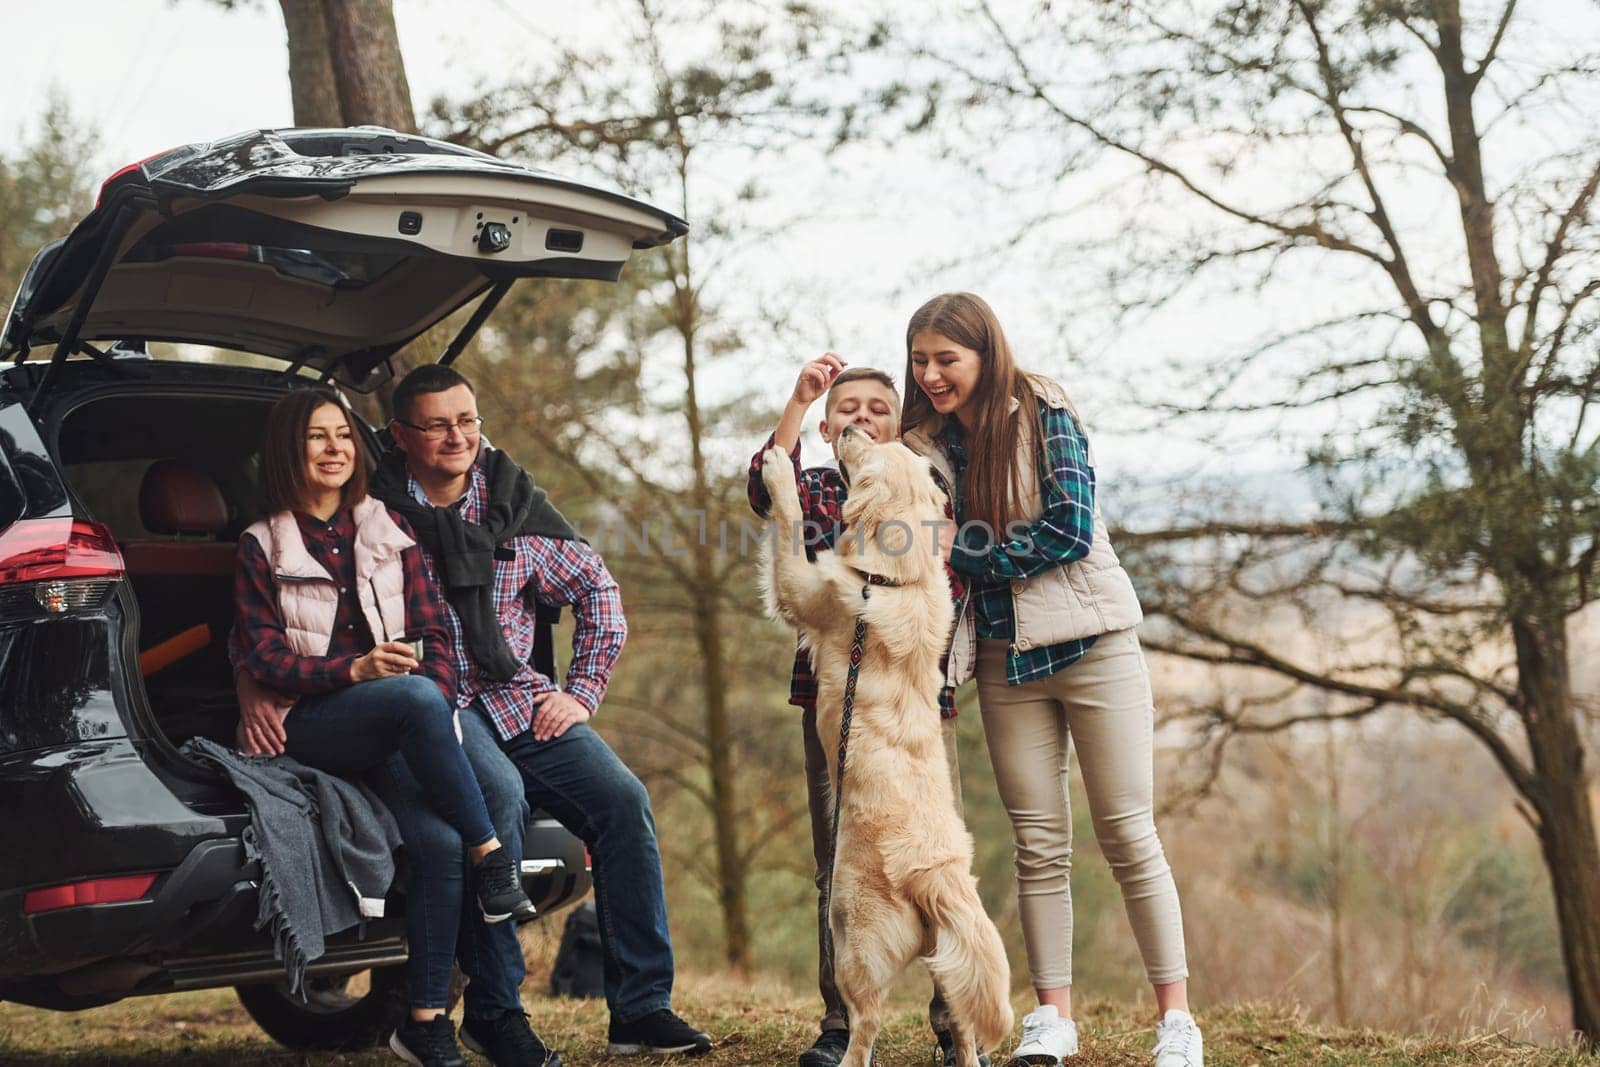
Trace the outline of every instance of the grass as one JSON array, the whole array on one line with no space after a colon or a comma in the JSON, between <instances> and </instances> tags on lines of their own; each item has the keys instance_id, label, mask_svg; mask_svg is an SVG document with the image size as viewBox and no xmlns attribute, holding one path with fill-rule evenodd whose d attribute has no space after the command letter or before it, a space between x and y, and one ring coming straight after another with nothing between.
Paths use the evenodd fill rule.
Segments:
<instances>
[{"instance_id":1,"label":"grass","mask_svg":"<svg viewBox=\"0 0 1600 1067\"><path fill-rule=\"evenodd\" d=\"M131 1000L79 1013L58 1013L0 1003L0 1065L22 1067L60 1063L242 1067L271 1064L391 1065L397 1062L387 1053L297 1055L278 1048L256 1029L229 990L210 991ZM1249 1005L1207 1009L1198 1015L1206 1034L1207 1062L1215 1067L1280 1067L1284 1065L1508 1065L1512 1067L1600 1067L1600 1060L1572 1049L1544 1048L1514 1042L1501 1032L1462 1038L1420 1038L1308 1025L1287 1008ZM814 1036L816 1005L779 986L703 977L682 982L676 1000L680 1013L717 1036L718 1047L696 1067L789 1065ZM1113 1002L1090 1002L1079 1014L1084 1049L1072 1067L1148 1065L1152 1021L1147 1010ZM602 1003L534 997L529 985L526 999L537 1030L561 1050L569 1067L603 1062L607 1016ZM908 1000L899 1005L878 1046L883 1067L920 1067L931 1062L932 1043L919 1008Z\"/></svg>"}]
</instances>

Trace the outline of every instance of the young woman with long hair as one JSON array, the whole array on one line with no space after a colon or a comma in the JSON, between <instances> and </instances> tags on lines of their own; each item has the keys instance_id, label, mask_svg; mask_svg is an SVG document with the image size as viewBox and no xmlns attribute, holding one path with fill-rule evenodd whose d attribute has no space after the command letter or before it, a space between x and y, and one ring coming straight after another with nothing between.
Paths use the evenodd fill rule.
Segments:
<instances>
[{"instance_id":1,"label":"young woman with long hair","mask_svg":"<svg viewBox=\"0 0 1600 1067\"><path fill-rule=\"evenodd\" d=\"M1019 369L993 310L973 293L935 296L915 312L908 325L903 440L931 460L954 490L959 531L950 564L971 579L971 594L958 622L950 659L952 685L976 674L982 719L999 793L1013 826L1020 915L1038 1009L1026 1016L1012 1065L1055 1064L1078 1051L1071 1011L1072 904L1069 883L1072 821L1068 797L1069 742L1075 748L1098 842L1116 877L1161 1014L1154 1053L1157 1067L1198 1067L1202 1062L1202 1037L1187 1009L1187 966L1178 894L1153 819L1153 702L1147 665L1133 628L1142 616L1134 589L1114 552L1095 505L1095 473L1086 437L1064 389L1053 380Z\"/></svg>"}]
</instances>

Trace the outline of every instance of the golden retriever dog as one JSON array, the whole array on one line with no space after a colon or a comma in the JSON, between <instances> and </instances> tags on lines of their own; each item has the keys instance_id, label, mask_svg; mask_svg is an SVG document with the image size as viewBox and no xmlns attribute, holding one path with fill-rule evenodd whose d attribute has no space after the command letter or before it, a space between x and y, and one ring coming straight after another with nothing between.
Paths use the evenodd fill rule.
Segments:
<instances>
[{"instance_id":1,"label":"golden retriever dog","mask_svg":"<svg viewBox=\"0 0 1600 1067\"><path fill-rule=\"evenodd\" d=\"M857 617L866 619L867 636L853 704L839 817L829 918L835 947L835 978L851 1022L850 1043L841 1067L867 1067L882 1018L882 999L894 977L920 957L948 1001L960 1067L978 1067L978 1052L995 1048L1013 1027L1007 958L998 932L982 907L971 870L974 844L955 808L936 701L942 681L939 663L954 621L948 580L934 547L934 530L945 514L927 462L899 443L874 444L865 433L847 431L838 450L850 483L838 545L809 563L799 542L801 515L791 459L777 448L765 453L762 473L773 502L763 564L768 610L797 629L811 654L818 681L818 731L828 756L831 781L836 782L842 706ZM895 584L868 584L870 574Z\"/></svg>"}]
</instances>

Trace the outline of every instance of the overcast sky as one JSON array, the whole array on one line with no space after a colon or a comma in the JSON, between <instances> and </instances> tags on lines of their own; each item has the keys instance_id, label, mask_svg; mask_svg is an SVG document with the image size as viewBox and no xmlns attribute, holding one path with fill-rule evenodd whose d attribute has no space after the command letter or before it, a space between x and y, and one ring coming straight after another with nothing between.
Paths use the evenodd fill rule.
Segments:
<instances>
[{"instance_id":1,"label":"overcast sky","mask_svg":"<svg viewBox=\"0 0 1600 1067\"><path fill-rule=\"evenodd\" d=\"M0 129L10 138L41 110L53 85L65 92L76 113L98 131L110 161L132 161L169 146L210 140L245 129L292 124L285 33L277 2L262 0L230 13L208 0L54 0L6 4L5 36L14 46L0 103ZM533 0L396 0L397 23L414 98L421 107L438 94L460 95L480 80L514 69L519 55L543 47L536 23L558 17L564 26L579 31L585 6Z\"/></svg>"},{"instance_id":2,"label":"overcast sky","mask_svg":"<svg viewBox=\"0 0 1600 1067\"><path fill-rule=\"evenodd\" d=\"M1084 282L1078 266L1045 239L1021 255L943 266L995 241L1021 207L914 145L895 144L827 158L801 149L756 160L761 179L783 191L772 209L793 223L735 258L719 296L744 319L754 372L775 404L786 394L800 361L832 346L853 360L901 373L903 323L921 300L946 288L977 288L996 306L1024 365L1066 378L1085 412L1105 473L1188 472L1207 465L1228 473L1282 471L1303 454L1298 443L1276 434L1247 432L1245 445L1126 434L1117 376L1099 371L1153 355L1235 351L1288 312L1335 299L1336 285L1325 276L1309 284L1293 309L1268 306L1247 290L1172 308L1153 320L1068 357L1068 337ZM227 12L208 0L42 0L5 4L6 87L0 94L0 136L24 137L53 90L64 93L78 119L95 130L102 144L104 172L175 145L208 141L246 129L291 124L285 33L276 0ZM435 96L461 98L486 85L505 84L552 54L552 26L568 44L614 36L609 4L543 0L394 0L401 45L419 114ZM814 327L799 338L763 336L758 312L763 302ZM1432 192L1408 205L1407 215L1430 225L1435 211L1447 233L1451 205ZM1595 25L1589 0L1548 0L1534 9L1581 10ZM1084 218L1090 224L1123 228L1131 224L1108 207Z\"/></svg>"},{"instance_id":3,"label":"overcast sky","mask_svg":"<svg viewBox=\"0 0 1600 1067\"><path fill-rule=\"evenodd\" d=\"M277 3L265 1L229 12L206 0L55 0L7 6L6 35L30 46L13 50L0 105L0 133L14 140L26 134L54 91L64 93L75 116L95 131L103 146L105 172L175 145L213 140L244 129L291 125L285 33ZM1020 337L1036 330L1049 348L1044 321L1029 322L1026 294L1039 279L1003 266L937 281L929 265L977 243L963 228L982 230L951 171L912 157L908 166L879 157L834 161L833 190L817 193L814 211L804 203L811 193L786 197L783 209L806 221L787 230L784 249L752 248L749 259L788 300L802 321L816 321L816 341L792 352L755 332L761 365L770 369L773 402L786 394L800 361L833 346L855 362L878 365L899 375L904 360L900 331L911 309L941 288L992 285L989 296ZM395 11L409 80L419 113L438 95L459 98L484 85L503 84L552 51L553 36L539 27L560 26L560 40L575 44L608 33L607 6L536 0L395 0ZM795 176L817 163L792 156L765 162L775 180L810 181Z\"/></svg>"}]
</instances>

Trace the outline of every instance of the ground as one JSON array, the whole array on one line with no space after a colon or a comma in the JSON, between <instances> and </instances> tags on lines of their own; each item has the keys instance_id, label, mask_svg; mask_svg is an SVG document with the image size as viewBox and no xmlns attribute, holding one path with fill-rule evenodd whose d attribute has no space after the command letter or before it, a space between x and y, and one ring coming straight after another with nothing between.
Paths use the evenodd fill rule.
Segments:
<instances>
[{"instance_id":1,"label":"ground","mask_svg":"<svg viewBox=\"0 0 1600 1067\"><path fill-rule=\"evenodd\" d=\"M57 1063L245 1067L268 1064L391 1065L398 1062L385 1052L299 1056L278 1049L254 1027L229 990L217 990L128 1001L71 1015L0 1003L0 1065L22 1067ZM1492 1033L1468 1038L1428 1039L1306 1025L1287 1007L1241 1006L1200 1011L1209 1065L1216 1067L1371 1064L1510 1065L1517 1067L1600 1067L1600 1059L1569 1050L1529 1047ZM676 999L680 1012L718 1037L718 1049L695 1066L789 1065L814 1036L815 1009L808 999L783 989L713 978L683 982ZM1153 1023L1148 1010L1128 1005L1092 1002L1079 1014L1085 1046L1072 1067L1147 1066ZM562 1051L568 1067L607 1062L648 1064L666 1061L604 1061L606 1014L600 1002L549 999L529 994L528 1006L537 1029ZM908 1001L880 1041L882 1067L918 1067L931 1062L931 1042L917 1009Z\"/></svg>"}]
</instances>

